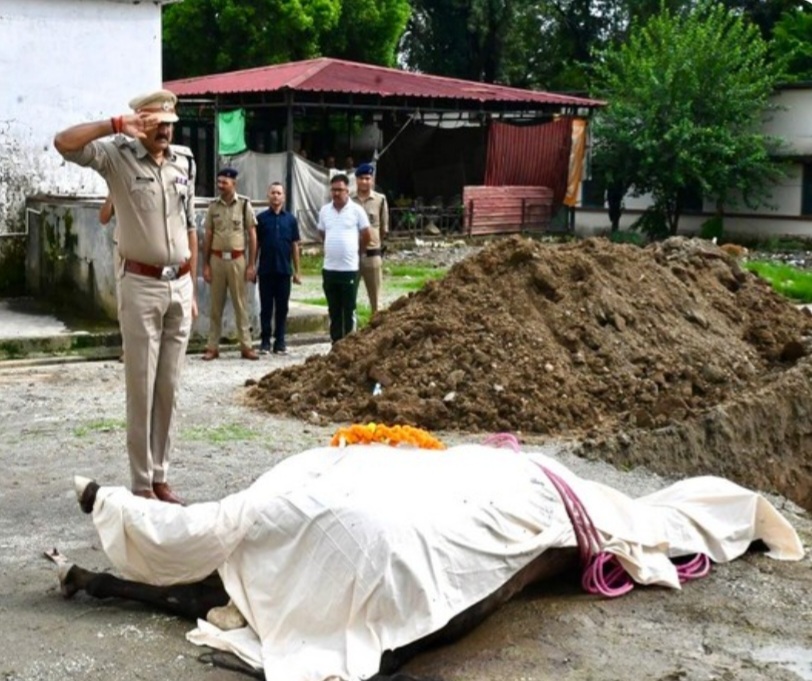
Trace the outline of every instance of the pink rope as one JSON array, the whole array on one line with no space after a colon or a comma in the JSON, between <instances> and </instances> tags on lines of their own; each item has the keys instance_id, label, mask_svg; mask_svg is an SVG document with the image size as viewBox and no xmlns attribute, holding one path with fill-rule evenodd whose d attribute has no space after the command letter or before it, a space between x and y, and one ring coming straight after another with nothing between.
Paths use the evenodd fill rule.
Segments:
<instances>
[{"instance_id":1,"label":"pink rope","mask_svg":"<svg viewBox=\"0 0 812 681\"><path fill-rule=\"evenodd\" d=\"M565 480L547 468L539 465L559 494L572 524L576 537L581 563L584 567L581 580L582 588L588 593L614 599L634 589L634 582L615 554L602 550L603 542L588 513L582 502ZM710 572L711 564L709 557L703 553L672 559L676 567L678 578L681 583L706 576ZM516 435L508 433L497 433L488 436L485 440L486 445L510 448L517 452L521 449Z\"/></svg>"}]
</instances>

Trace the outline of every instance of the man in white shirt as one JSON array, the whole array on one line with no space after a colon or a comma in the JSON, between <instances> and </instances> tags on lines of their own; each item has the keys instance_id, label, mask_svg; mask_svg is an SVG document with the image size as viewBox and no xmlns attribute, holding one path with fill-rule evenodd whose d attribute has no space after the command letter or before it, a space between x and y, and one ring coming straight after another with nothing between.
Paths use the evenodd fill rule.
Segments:
<instances>
[{"instance_id":1,"label":"man in white shirt","mask_svg":"<svg viewBox=\"0 0 812 681\"><path fill-rule=\"evenodd\" d=\"M353 331L356 305L356 284L359 273L359 253L366 250L370 240L370 223L366 213L359 205L349 199L349 178L344 174L340 173L333 176L330 182L331 202L322 207L319 214L318 229L324 243L323 288L328 304L331 339L334 343Z\"/></svg>"}]
</instances>

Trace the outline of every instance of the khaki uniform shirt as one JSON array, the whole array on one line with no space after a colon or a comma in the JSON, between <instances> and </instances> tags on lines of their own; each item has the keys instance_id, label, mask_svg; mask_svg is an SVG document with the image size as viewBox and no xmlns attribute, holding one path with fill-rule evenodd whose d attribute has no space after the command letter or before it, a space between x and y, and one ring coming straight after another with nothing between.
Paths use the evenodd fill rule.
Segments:
<instances>
[{"instance_id":1,"label":"khaki uniform shirt","mask_svg":"<svg viewBox=\"0 0 812 681\"><path fill-rule=\"evenodd\" d=\"M246 250L245 230L256 227L257 221L249 199L236 194L231 202L227 204L221 196L209 204L205 222L206 231L212 230L211 249L222 251Z\"/></svg>"},{"instance_id":2,"label":"khaki uniform shirt","mask_svg":"<svg viewBox=\"0 0 812 681\"><path fill-rule=\"evenodd\" d=\"M79 151L65 153L64 158L81 166L93 168L106 179L115 204L118 235L118 248L122 258L146 264L160 266L181 264L190 258L188 231L195 229L194 216L194 194L195 166L191 151L186 147L171 144L163 165L157 165L140 141L117 135L113 140L91 142Z\"/></svg>"},{"instance_id":3,"label":"khaki uniform shirt","mask_svg":"<svg viewBox=\"0 0 812 681\"><path fill-rule=\"evenodd\" d=\"M352 200L363 208L367 215L370 223L370 240L366 249L380 249L382 240L388 232L389 226L389 217L387 200L384 195L374 191L372 191L369 196L362 200L356 193L351 196Z\"/></svg>"}]
</instances>

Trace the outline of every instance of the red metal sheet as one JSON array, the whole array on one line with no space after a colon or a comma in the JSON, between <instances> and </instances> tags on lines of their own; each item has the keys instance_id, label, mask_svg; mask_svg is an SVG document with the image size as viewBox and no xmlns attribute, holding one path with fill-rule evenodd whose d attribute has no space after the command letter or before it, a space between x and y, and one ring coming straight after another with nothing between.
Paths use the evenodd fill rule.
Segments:
<instances>
[{"instance_id":1,"label":"red metal sheet","mask_svg":"<svg viewBox=\"0 0 812 681\"><path fill-rule=\"evenodd\" d=\"M463 190L464 222L463 231L470 235L479 235L528 231L543 231L549 228L552 216L553 196L552 190L546 187L528 186L466 186Z\"/></svg>"},{"instance_id":2,"label":"red metal sheet","mask_svg":"<svg viewBox=\"0 0 812 681\"><path fill-rule=\"evenodd\" d=\"M166 82L164 86L181 97L254 92L271 92L284 89L299 91L372 94L384 97L397 96L436 98L542 104L593 108L605 104L599 101L583 98L424 74L329 58L314 59Z\"/></svg>"}]
</instances>

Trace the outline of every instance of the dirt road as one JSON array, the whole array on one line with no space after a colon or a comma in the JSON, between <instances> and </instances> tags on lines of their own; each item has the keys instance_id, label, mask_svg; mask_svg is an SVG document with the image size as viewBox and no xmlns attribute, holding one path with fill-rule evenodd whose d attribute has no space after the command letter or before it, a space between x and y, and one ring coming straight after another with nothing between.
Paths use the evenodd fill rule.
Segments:
<instances>
[{"instance_id":1,"label":"dirt road","mask_svg":"<svg viewBox=\"0 0 812 681\"><path fill-rule=\"evenodd\" d=\"M80 513L70 486L73 473L89 475L109 484L126 484L123 369L116 361L24 367L0 367L0 459L3 472L0 499L0 679L18 681L51 680L219 679L246 678L199 663L200 650L184 640L190 624L123 602L95 602L82 596L66 602L59 595L54 569L40 555L52 545L81 564L96 568L108 567L89 519ZM638 588L624 598L608 601L582 595L574 582L559 583L514 601L464 641L414 660L408 669L451 681L586 679L728 680L733 681L812 679L812 575L809 558L800 563L779 563L757 554L714 569L709 578L688 584L681 592ZM213 364L189 357L180 398L172 480L191 501L210 500L241 488L284 456L328 441L335 426L318 426L257 411L241 404L244 380L261 376L273 366L300 364L307 355L328 350L323 346L294 346L288 358L266 357L259 363L240 361L234 352ZM553 445L547 445L580 474L606 482L634 495L648 493L668 481L639 469L622 473L605 464L577 459ZM802 534L805 546L812 540L812 520L794 505L772 498ZM443 433L447 442L478 441L481 437Z\"/></svg>"}]
</instances>

